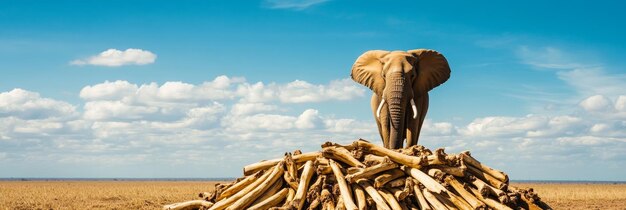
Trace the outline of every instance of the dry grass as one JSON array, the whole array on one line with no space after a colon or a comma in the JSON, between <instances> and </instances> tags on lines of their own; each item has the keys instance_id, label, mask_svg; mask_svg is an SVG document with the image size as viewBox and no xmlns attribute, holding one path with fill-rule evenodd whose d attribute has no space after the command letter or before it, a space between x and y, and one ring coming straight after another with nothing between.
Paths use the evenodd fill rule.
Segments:
<instances>
[{"instance_id":1,"label":"dry grass","mask_svg":"<svg viewBox=\"0 0 626 210\"><path fill-rule=\"evenodd\" d=\"M626 184L596 184L574 183L513 183L510 185L522 188L533 188L545 202L555 209L617 209L626 210Z\"/></svg>"},{"instance_id":2,"label":"dry grass","mask_svg":"<svg viewBox=\"0 0 626 210\"><path fill-rule=\"evenodd\" d=\"M0 181L0 209L115 209L161 209L162 205L189 200L196 199L199 192L213 190L215 182L167 181Z\"/></svg>"},{"instance_id":3,"label":"dry grass","mask_svg":"<svg viewBox=\"0 0 626 210\"><path fill-rule=\"evenodd\" d=\"M166 204L196 199L197 193L212 190L216 182L158 181L0 181L0 209L159 209ZM532 187L537 191L543 200L556 209L626 209L626 184L565 184L543 183L513 183L514 186L526 188Z\"/></svg>"}]
</instances>

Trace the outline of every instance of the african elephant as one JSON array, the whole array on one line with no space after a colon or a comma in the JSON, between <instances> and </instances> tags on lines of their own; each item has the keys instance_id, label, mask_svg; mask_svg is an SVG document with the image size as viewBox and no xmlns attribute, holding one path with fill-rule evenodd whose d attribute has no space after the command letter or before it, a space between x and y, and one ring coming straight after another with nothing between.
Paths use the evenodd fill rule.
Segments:
<instances>
[{"instance_id":1,"label":"african elephant","mask_svg":"<svg viewBox=\"0 0 626 210\"><path fill-rule=\"evenodd\" d=\"M448 80L451 71L445 57L437 51L424 49L405 51L392 51L374 50L368 51L358 57L351 70L351 79L371 89L373 93L371 100L371 105L383 143L386 148L397 149L403 147L405 136L407 140L407 147L417 144L421 128L428 109L429 99L428 91Z\"/></svg>"}]
</instances>

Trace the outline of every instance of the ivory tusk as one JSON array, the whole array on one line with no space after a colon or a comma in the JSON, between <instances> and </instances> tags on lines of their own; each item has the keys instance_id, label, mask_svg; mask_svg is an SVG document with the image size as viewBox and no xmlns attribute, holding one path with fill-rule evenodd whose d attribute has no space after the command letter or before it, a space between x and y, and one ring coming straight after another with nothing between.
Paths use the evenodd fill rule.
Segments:
<instances>
[{"instance_id":1,"label":"ivory tusk","mask_svg":"<svg viewBox=\"0 0 626 210\"><path fill-rule=\"evenodd\" d=\"M385 99L382 99L377 109L376 114L377 118L381 117L380 116L380 113L382 108L385 101Z\"/></svg>"},{"instance_id":2,"label":"ivory tusk","mask_svg":"<svg viewBox=\"0 0 626 210\"><path fill-rule=\"evenodd\" d=\"M417 109L415 104L414 99L411 99L410 101L413 113L413 119L416 119L417 115Z\"/></svg>"}]
</instances>

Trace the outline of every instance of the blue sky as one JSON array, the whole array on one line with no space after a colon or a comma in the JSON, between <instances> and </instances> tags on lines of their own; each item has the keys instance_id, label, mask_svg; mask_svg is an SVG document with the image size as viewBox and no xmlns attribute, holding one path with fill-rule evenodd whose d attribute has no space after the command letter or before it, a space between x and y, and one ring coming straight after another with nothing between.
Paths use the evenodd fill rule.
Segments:
<instances>
[{"instance_id":1,"label":"blue sky","mask_svg":"<svg viewBox=\"0 0 626 210\"><path fill-rule=\"evenodd\" d=\"M589 3L584 1L466 2L296 0L262 0L255 1L2 1L0 5L0 169L0 177L239 177L243 165L296 149L311 151L328 139L345 143L361 137L379 142L369 104L370 91L349 79L350 66L359 55L370 49L399 50L430 48L443 53L451 64L452 79L431 92L431 105L420 143L432 148L445 147L450 153L469 149L482 161L509 173L512 179L624 180L626 155L626 62L626 27L623 3L607 1Z\"/></svg>"}]
</instances>

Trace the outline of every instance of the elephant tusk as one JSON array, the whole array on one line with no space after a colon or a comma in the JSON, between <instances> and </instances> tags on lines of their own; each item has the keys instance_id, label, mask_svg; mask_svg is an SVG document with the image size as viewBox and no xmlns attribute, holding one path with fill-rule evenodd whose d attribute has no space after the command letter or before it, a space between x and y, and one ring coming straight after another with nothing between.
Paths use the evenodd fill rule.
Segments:
<instances>
[{"instance_id":1,"label":"elephant tusk","mask_svg":"<svg viewBox=\"0 0 626 210\"><path fill-rule=\"evenodd\" d=\"M410 100L410 101L413 113L413 119L416 119L417 115L417 109L415 103L413 99Z\"/></svg>"},{"instance_id":2,"label":"elephant tusk","mask_svg":"<svg viewBox=\"0 0 626 210\"><path fill-rule=\"evenodd\" d=\"M382 99L377 109L376 114L376 115L378 119L380 117L380 113L383 105L385 101L385 99Z\"/></svg>"}]
</instances>

